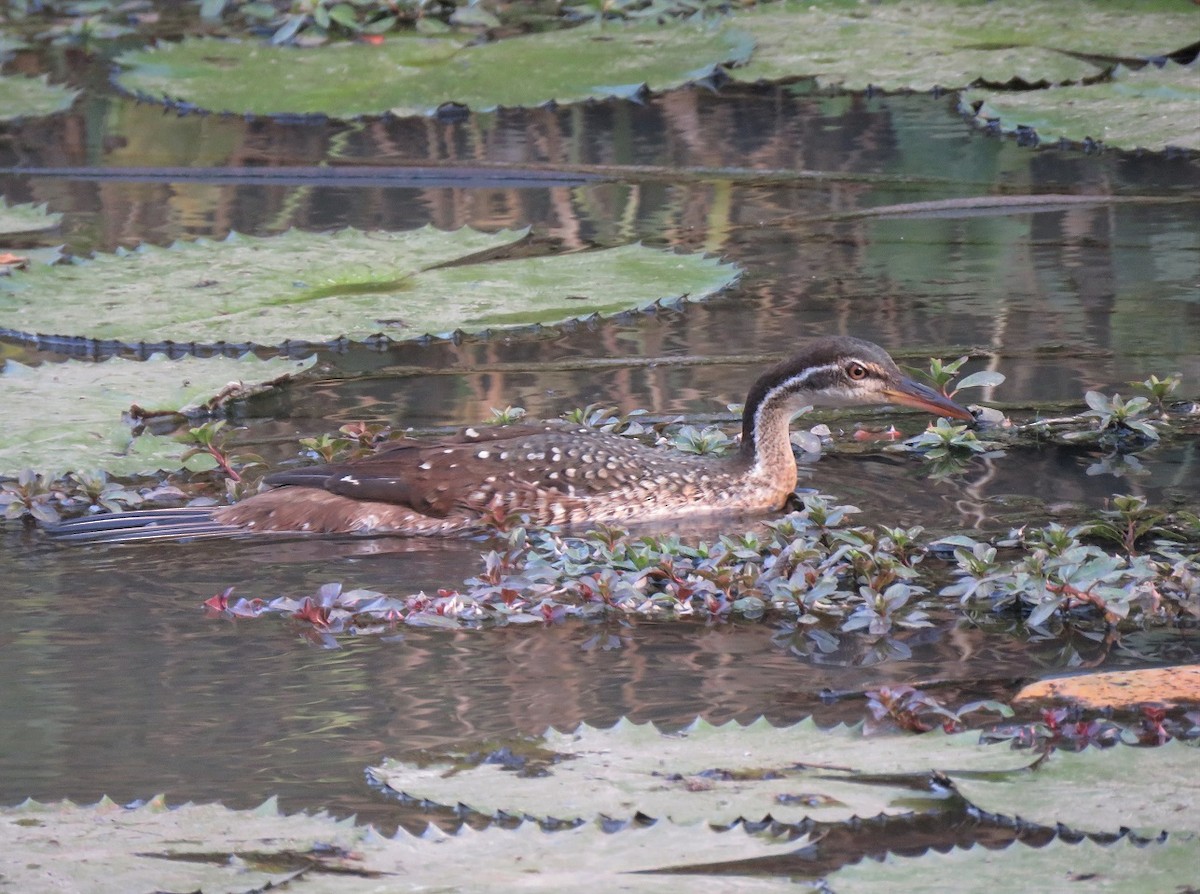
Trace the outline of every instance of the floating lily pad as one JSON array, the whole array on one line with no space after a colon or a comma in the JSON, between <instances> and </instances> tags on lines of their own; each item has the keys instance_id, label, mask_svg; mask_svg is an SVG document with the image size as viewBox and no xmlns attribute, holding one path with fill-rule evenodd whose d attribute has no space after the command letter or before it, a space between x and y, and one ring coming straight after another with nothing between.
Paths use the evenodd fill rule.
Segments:
<instances>
[{"instance_id":1,"label":"floating lily pad","mask_svg":"<svg viewBox=\"0 0 1200 894\"><path fill-rule=\"evenodd\" d=\"M44 205L27 204L10 206L0 197L0 236L37 232L58 226L62 218L62 214L48 214Z\"/></svg>"},{"instance_id":2,"label":"floating lily pad","mask_svg":"<svg viewBox=\"0 0 1200 894\"><path fill-rule=\"evenodd\" d=\"M97 364L77 361L29 367L8 360L0 374L0 391L4 396L4 425L0 427L0 476L14 477L27 467L52 476L70 471L105 470L115 474L128 475L180 469L187 446L170 437L143 434L135 436L132 425L122 417L134 404L147 411L186 412L223 393L226 400L260 391L311 366L316 359L194 358L171 360L159 355L142 362L115 358Z\"/></svg>"},{"instance_id":3,"label":"floating lily pad","mask_svg":"<svg viewBox=\"0 0 1200 894\"><path fill-rule=\"evenodd\" d=\"M233 236L222 242L199 241L100 256L82 263L37 268L0 281L0 331L148 343L181 342L276 345L291 341L323 343L343 337L357 341L381 334L397 340L454 331L561 322L570 318L628 310L682 297L703 298L734 281L739 268L697 255L680 255L639 245L545 257L482 261L476 255L514 245L524 234L512 231L488 234L466 228L450 233L427 228L399 233L346 230L330 235L293 231L274 237Z\"/></svg>"},{"instance_id":4,"label":"floating lily pad","mask_svg":"<svg viewBox=\"0 0 1200 894\"><path fill-rule=\"evenodd\" d=\"M116 76L121 88L147 97L177 99L209 110L256 114L321 114L341 119L389 112L405 115L432 114L444 103L459 103L476 111L637 94L641 89L663 90L709 76L717 65L748 60L753 44L745 34L729 27L609 25L517 37L475 45L461 37L394 36L379 45L345 43L304 49L259 43L194 39L124 54L118 61L126 69Z\"/></svg>"},{"instance_id":5,"label":"floating lily pad","mask_svg":"<svg viewBox=\"0 0 1200 894\"><path fill-rule=\"evenodd\" d=\"M1105 845L1086 839L1074 844L1060 839L1038 847L1015 843L1001 850L980 845L941 853L931 849L918 857L889 855L882 861L866 859L828 875L825 889L842 894L873 894L880 891L952 891L956 894L995 894L996 890L1034 892L1069 891L1083 893L1128 891L1193 891L1200 862L1200 842L1193 838L1172 837L1165 841L1136 843L1127 838Z\"/></svg>"},{"instance_id":6,"label":"floating lily pad","mask_svg":"<svg viewBox=\"0 0 1200 894\"><path fill-rule=\"evenodd\" d=\"M619 891L640 894L680 891L680 877L663 871L688 866L697 872L686 876L686 890L700 894L727 892L794 892L796 887L789 878L746 877L723 866L721 875L702 875L704 865L784 856L807 844L807 840L734 829L719 832L704 826L684 827L665 822L609 832L596 823L549 833L530 823L511 830L493 826L481 832L467 827L451 835L431 827L419 837L401 829L391 838L350 820L336 821L325 815L280 815L273 800L254 811L236 811L217 805L187 804L170 810L159 798L137 809L126 809L106 800L92 807L31 802L0 809L0 877L11 891L87 891L91 894L124 894L131 891L241 891L292 890L294 881L307 894L349 894L388 891Z\"/></svg>"},{"instance_id":7,"label":"floating lily pad","mask_svg":"<svg viewBox=\"0 0 1200 894\"><path fill-rule=\"evenodd\" d=\"M1152 64L1135 71L1119 66L1110 82L1018 92L966 91L961 98L961 109L983 124L998 120L1001 130L1033 129L1042 140L1068 139L1079 143L1089 139L1119 148L1161 150L1169 146L1200 150L1200 66L1194 61L1188 66L1168 62L1161 68Z\"/></svg>"},{"instance_id":8,"label":"floating lily pad","mask_svg":"<svg viewBox=\"0 0 1200 894\"><path fill-rule=\"evenodd\" d=\"M0 120L12 120L22 118L43 116L66 111L73 103L79 92L56 85L49 84L46 77L34 78L19 76L0 76Z\"/></svg>"},{"instance_id":9,"label":"floating lily pad","mask_svg":"<svg viewBox=\"0 0 1200 894\"><path fill-rule=\"evenodd\" d=\"M1118 5L1071 0L1016 0L1002 4L979 3L961 4L915 0L908 2L871 4L770 4L734 17L733 23L753 36L758 43L750 64L731 72L736 79L752 81L804 76L815 78L820 86L862 90L869 86L889 90L965 87L979 81L1001 85L1017 79L1028 84L1073 82L1101 73L1101 66L1066 54L1070 53L1115 58L1145 58L1169 53L1192 41L1197 15L1184 3L1143 5L1135 15Z\"/></svg>"},{"instance_id":10,"label":"floating lily pad","mask_svg":"<svg viewBox=\"0 0 1200 894\"><path fill-rule=\"evenodd\" d=\"M391 760L367 772L374 780L407 797L448 806L464 806L489 817L503 813L542 818L631 817L639 813L683 822L775 819L793 823L805 818L835 822L882 813L937 812L944 803L919 783L936 770L952 779L969 801L984 810L1094 832L1114 832L1131 826L1155 836L1162 830L1200 832L1189 806L1200 796L1200 748L1176 743L1160 748L1117 747L1074 754L1056 752L1038 764L1036 753L980 743L977 733L863 737L859 728L820 729L809 720L781 729L760 720L746 727L732 722L718 727L699 720L676 735L661 734L653 725L622 721L607 730L583 725L570 734L551 730L534 743L537 772L516 773L502 761L479 761L487 749L469 745L441 759L404 762Z\"/></svg>"},{"instance_id":11,"label":"floating lily pad","mask_svg":"<svg viewBox=\"0 0 1200 894\"><path fill-rule=\"evenodd\" d=\"M1153 837L1164 831L1200 834L1200 820L1193 808L1200 800L1200 747L1174 740L1160 747L1144 748L1120 745L1104 749L1090 748L1078 753L1057 751L1033 772L1015 776L954 776L959 791L980 809L1047 825L1061 823L1079 831L1114 832L1123 827Z\"/></svg>"},{"instance_id":12,"label":"floating lily pad","mask_svg":"<svg viewBox=\"0 0 1200 894\"><path fill-rule=\"evenodd\" d=\"M876 774L926 776L934 768L1005 770L1028 766L1035 756L977 744L977 736L864 738L858 728L838 727L822 731L810 719L783 729L760 720L746 727L732 722L717 727L700 719L677 735L662 734L652 725L622 721L607 730L584 725L569 734L550 730L535 744L542 753L556 756L540 773L517 774L501 762L465 763L461 755L448 755L445 760L415 763L390 760L367 771L372 779L407 797L449 806L462 805L488 817L504 813L534 817L589 818L598 814L623 819L640 814L682 822L730 823L740 819L758 821L768 817L793 824L807 817L837 823L851 818L938 811L946 806L944 798L924 790L915 779L879 779Z\"/></svg>"}]
</instances>

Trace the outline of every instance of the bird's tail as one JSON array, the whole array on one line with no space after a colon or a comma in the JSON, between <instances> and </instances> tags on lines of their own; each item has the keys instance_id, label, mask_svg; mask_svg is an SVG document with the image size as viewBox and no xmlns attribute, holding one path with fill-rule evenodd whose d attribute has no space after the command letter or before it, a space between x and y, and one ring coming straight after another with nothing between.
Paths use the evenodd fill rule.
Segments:
<instances>
[{"instance_id":1,"label":"bird's tail","mask_svg":"<svg viewBox=\"0 0 1200 894\"><path fill-rule=\"evenodd\" d=\"M49 536L60 541L106 543L122 543L227 537L238 533L238 529L218 522L215 517L213 508L201 507L183 507L151 510L139 510L74 518L43 527Z\"/></svg>"}]
</instances>

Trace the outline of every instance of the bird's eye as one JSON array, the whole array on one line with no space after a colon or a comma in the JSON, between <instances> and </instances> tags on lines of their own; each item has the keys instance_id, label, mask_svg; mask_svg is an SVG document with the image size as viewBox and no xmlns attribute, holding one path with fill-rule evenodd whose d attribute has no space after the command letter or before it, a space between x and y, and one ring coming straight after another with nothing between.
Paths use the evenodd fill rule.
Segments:
<instances>
[{"instance_id":1,"label":"bird's eye","mask_svg":"<svg viewBox=\"0 0 1200 894\"><path fill-rule=\"evenodd\" d=\"M846 372L850 379L856 381L860 381L866 378L868 374L867 370L863 365L856 362L851 362L846 368Z\"/></svg>"}]
</instances>

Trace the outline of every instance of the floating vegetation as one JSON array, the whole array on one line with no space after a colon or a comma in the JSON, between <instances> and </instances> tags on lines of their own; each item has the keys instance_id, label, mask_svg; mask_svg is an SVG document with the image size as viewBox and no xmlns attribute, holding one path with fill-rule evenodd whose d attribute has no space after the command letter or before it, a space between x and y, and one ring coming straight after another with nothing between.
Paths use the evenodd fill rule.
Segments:
<instances>
[{"instance_id":1,"label":"floating vegetation","mask_svg":"<svg viewBox=\"0 0 1200 894\"><path fill-rule=\"evenodd\" d=\"M527 231L483 232L465 227L450 232L428 227L396 232L345 229L330 233L289 232L267 237L232 235L220 241L179 242L168 248L147 245L65 265L41 266L0 279L0 334L33 343L112 340L122 345L265 345L328 344L343 339L413 340L425 335L552 323L709 297L738 279L740 267L698 254L684 255L634 244L598 250L537 257L495 258L522 243Z\"/></svg>"},{"instance_id":2,"label":"floating vegetation","mask_svg":"<svg viewBox=\"0 0 1200 894\"><path fill-rule=\"evenodd\" d=\"M958 535L939 540L935 547L955 549L950 584L944 569L922 570L932 550L919 542L923 529L848 525L855 507L835 505L825 496L805 496L803 509L764 525L766 534L751 532L691 543L676 535L633 537L623 530L601 527L580 537L555 530L515 528L507 533L505 547L484 553L482 571L457 587L402 596L328 583L314 597L234 598L232 588L204 603L209 609L228 618L284 614L309 625L323 644L335 645L334 633L388 633L400 625L450 627L549 622L607 616L680 619L769 618L791 634L811 630L833 640L855 632L885 639L901 631L932 626L931 614L946 611L948 598L997 612L1020 610L1033 629L1065 622L1112 632L1171 622L1200 620L1200 528L1193 519L1153 515L1135 498L1126 498L1095 525L1068 529L1055 525L1013 532L995 545ZM1176 539L1155 539L1140 555L1112 554L1084 540L1092 530L1109 536L1118 531L1137 545L1150 533L1172 531ZM998 548L1020 553L1016 559L998 559Z\"/></svg>"}]
</instances>

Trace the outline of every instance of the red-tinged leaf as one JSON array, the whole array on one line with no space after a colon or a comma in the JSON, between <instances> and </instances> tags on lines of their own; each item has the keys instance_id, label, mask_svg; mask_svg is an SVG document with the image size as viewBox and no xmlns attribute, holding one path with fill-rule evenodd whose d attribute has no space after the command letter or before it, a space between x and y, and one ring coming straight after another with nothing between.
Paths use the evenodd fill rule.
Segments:
<instances>
[{"instance_id":1,"label":"red-tinged leaf","mask_svg":"<svg viewBox=\"0 0 1200 894\"><path fill-rule=\"evenodd\" d=\"M855 431L853 438L857 442L874 441L895 441L903 438L903 433L899 431L893 426L889 426L886 430L880 431L873 431L862 429Z\"/></svg>"},{"instance_id":2,"label":"red-tinged leaf","mask_svg":"<svg viewBox=\"0 0 1200 894\"><path fill-rule=\"evenodd\" d=\"M326 605L319 605L310 598L306 597L299 610L291 616L296 619L306 621L319 628L325 629L329 628L329 620L330 608Z\"/></svg>"},{"instance_id":3,"label":"red-tinged leaf","mask_svg":"<svg viewBox=\"0 0 1200 894\"><path fill-rule=\"evenodd\" d=\"M229 599L234 590L234 587L229 587L224 591L211 597L203 603L204 606L220 612L229 611Z\"/></svg>"}]
</instances>

